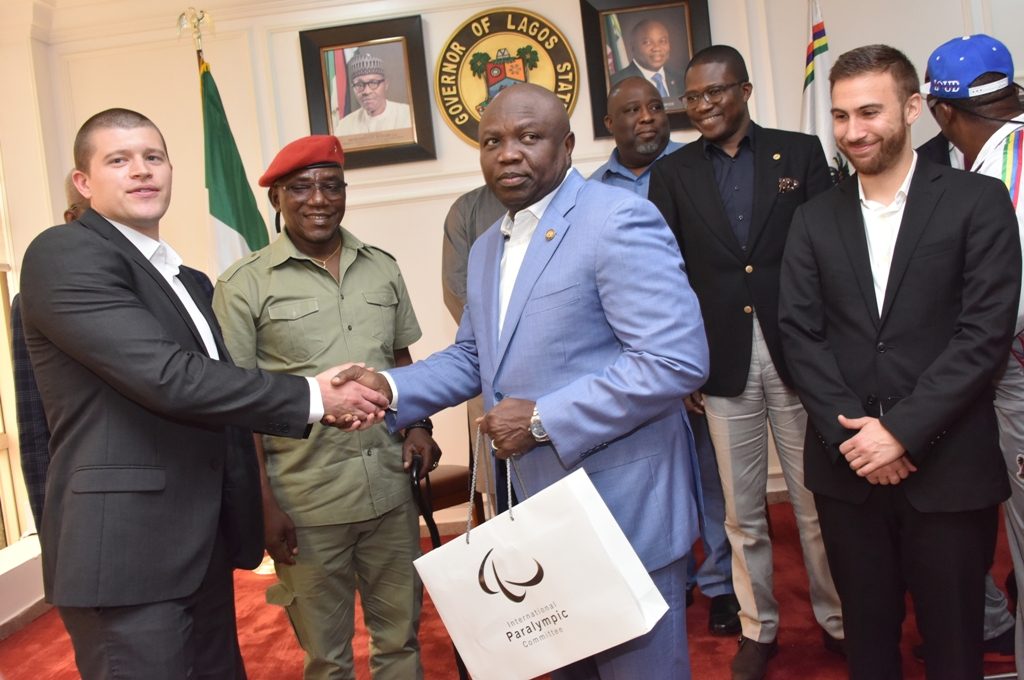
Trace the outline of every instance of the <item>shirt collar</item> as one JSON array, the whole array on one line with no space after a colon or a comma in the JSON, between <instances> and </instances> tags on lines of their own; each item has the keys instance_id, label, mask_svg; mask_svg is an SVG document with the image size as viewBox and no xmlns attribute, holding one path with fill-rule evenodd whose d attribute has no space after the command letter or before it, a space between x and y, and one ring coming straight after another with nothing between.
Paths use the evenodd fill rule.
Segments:
<instances>
[{"instance_id":1,"label":"shirt collar","mask_svg":"<svg viewBox=\"0 0 1024 680\"><path fill-rule=\"evenodd\" d=\"M183 264L183 260L169 244L162 240L154 240L137 230L112 220L105 218L109 222L138 249L145 258L159 271L166 276L176 276L179 272L179 268Z\"/></svg>"},{"instance_id":2,"label":"shirt collar","mask_svg":"<svg viewBox=\"0 0 1024 680\"><path fill-rule=\"evenodd\" d=\"M270 267L276 267L291 259L313 261L311 257L299 251L287 234L287 226L282 234L267 247L269 258L268 263ZM339 230L342 236L342 250L359 250L366 247L365 243L343 227L339 226Z\"/></svg>"},{"instance_id":3,"label":"shirt collar","mask_svg":"<svg viewBox=\"0 0 1024 680\"><path fill-rule=\"evenodd\" d=\"M635 180L641 177L634 174L632 169L628 168L622 164L618 148L614 148L607 162L604 167L605 169L601 176L609 172L616 174L622 175ZM652 162L645 171L649 171L655 161L681 148L684 144L669 140L665 148Z\"/></svg>"},{"instance_id":4,"label":"shirt collar","mask_svg":"<svg viewBox=\"0 0 1024 680\"><path fill-rule=\"evenodd\" d=\"M750 121L744 135L741 137L738 148L741 149L745 141L749 149L754 151L755 132L755 126L752 120ZM724 153L720 146L701 136L700 140L705 157L711 159L712 147Z\"/></svg>"},{"instance_id":5,"label":"shirt collar","mask_svg":"<svg viewBox=\"0 0 1024 680\"><path fill-rule=\"evenodd\" d=\"M553 190L533 204L522 209L519 212L525 211L531 213L534 217L538 225L541 220L544 213L554 198L571 174L577 173L576 168L570 167L563 178L562 182ZM507 211L502 220L500 228L503 235L507 236L511 235L514 221Z\"/></svg>"},{"instance_id":6,"label":"shirt collar","mask_svg":"<svg viewBox=\"0 0 1024 680\"><path fill-rule=\"evenodd\" d=\"M667 88L668 83L664 71L664 67L654 71L649 70L642 66L634 59L633 63L647 80L651 81L653 74L661 74L663 81L663 85Z\"/></svg>"},{"instance_id":7,"label":"shirt collar","mask_svg":"<svg viewBox=\"0 0 1024 680\"><path fill-rule=\"evenodd\" d=\"M1007 122L992 134L986 141L976 158L973 166L971 170L977 172L990 154L999 148L1005 138L1012 133L1020 128L1024 123L1024 113Z\"/></svg>"},{"instance_id":8,"label":"shirt collar","mask_svg":"<svg viewBox=\"0 0 1024 680\"><path fill-rule=\"evenodd\" d=\"M909 194L909 188L916 166L918 155L916 151L913 152L912 162L904 179L896 193L893 202L888 205L897 208L904 204ZM858 178L858 188L859 196L862 207L876 210L881 208L888 207L877 201L866 199L859 177Z\"/></svg>"}]
</instances>

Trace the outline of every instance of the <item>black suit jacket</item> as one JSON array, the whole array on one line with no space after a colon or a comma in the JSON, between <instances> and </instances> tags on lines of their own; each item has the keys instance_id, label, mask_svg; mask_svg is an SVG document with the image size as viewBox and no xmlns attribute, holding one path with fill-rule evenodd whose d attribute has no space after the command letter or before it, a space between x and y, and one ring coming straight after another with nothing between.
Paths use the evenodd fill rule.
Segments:
<instances>
[{"instance_id":1,"label":"black suit jacket","mask_svg":"<svg viewBox=\"0 0 1024 680\"><path fill-rule=\"evenodd\" d=\"M46 500L40 534L46 597L56 605L80 607L134 605L183 597L198 589L219 533L238 559L261 553L260 506L255 461L244 427L284 436L302 436L307 429L309 390L305 379L234 367L229 361L212 311L195 279L179 277L212 328L223 361L211 360L190 317L171 287L134 245L97 213L88 210L78 222L45 230L28 248L23 261L21 293L26 341L52 434Z\"/></svg>"},{"instance_id":2,"label":"black suit jacket","mask_svg":"<svg viewBox=\"0 0 1024 680\"><path fill-rule=\"evenodd\" d=\"M652 170L648 197L661 211L675 235L686 262L689 279L700 300L710 351L710 375L702 390L708 394L727 397L739 395L744 389L750 365L752 341L752 311L756 311L771 358L784 382L789 383L777 327L779 268L793 213L800 204L832 186L824 152L816 136L754 126L755 190L747 251L742 250L723 208L711 161L705 155L701 139L657 161Z\"/></svg>"},{"instance_id":3,"label":"black suit jacket","mask_svg":"<svg viewBox=\"0 0 1024 680\"><path fill-rule=\"evenodd\" d=\"M932 163L948 167L950 166L949 149L949 140L940 132L916 149L918 155Z\"/></svg>"},{"instance_id":4,"label":"black suit jacket","mask_svg":"<svg viewBox=\"0 0 1024 680\"><path fill-rule=\"evenodd\" d=\"M856 176L797 210L783 261L780 324L790 372L810 418L805 444L805 484L814 492L852 503L864 502L872 486L852 472L837 447L854 433L841 428L836 417L876 416L901 443L918 469L901 484L910 503L921 512L962 511L992 506L1010 495L1000 448L993 404L993 377L1006 360L1006 349L1013 335L1022 266L1016 218L1004 185L994 179L938 166L919 157L895 247L882 310L876 303Z\"/></svg>"},{"instance_id":5,"label":"black suit jacket","mask_svg":"<svg viewBox=\"0 0 1024 680\"><path fill-rule=\"evenodd\" d=\"M15 398L18 428L19 452L22 472L36 526L41 528L45 494L46 475L49 464L49 450L50 432L27 348L22 320L20 295L15 295L11 307L12 355L14 374ZM204 272L181 265L181 272L195 279L203 293L205 302L212 301L213 285Z\"/></svg>"}]
</instances>

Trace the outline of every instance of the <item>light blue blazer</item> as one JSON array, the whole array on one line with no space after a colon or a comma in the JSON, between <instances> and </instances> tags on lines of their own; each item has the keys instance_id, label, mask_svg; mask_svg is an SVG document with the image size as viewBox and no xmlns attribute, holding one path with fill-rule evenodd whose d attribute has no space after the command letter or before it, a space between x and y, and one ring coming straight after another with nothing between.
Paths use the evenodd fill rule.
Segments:
<instances>
[{"instance_id":1,"label":"light blue blazer","mask_svg":"<svg viewBox=\"0 0 1024 680\"><path fill-rule=\"evenodd\" d=\"M398 390L397 410L388 416L393 430L482 393L487 410L506 396L534 400L552 443L531 450L517 461L521 479L513 478L520 500L583 466L649 572L686 555L698 535L696 478L693 440L684 411L683 397L701 387L708 373L708 351L698 300L690 287L676 241L654 205L625 190L585 180L571 169L534 233L513 289L502 332L498 333L500 263L505 243L497 223L478 239L471 251L468 267L467 304L454 345L410 366L389 371Z\"/></svg>"}]
</instances>

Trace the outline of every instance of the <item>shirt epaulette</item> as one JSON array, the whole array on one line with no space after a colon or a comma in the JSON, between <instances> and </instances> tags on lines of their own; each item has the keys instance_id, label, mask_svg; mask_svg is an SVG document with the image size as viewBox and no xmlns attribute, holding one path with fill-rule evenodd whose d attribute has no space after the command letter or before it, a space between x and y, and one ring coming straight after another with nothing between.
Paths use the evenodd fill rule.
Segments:
<instances>
[{"instance_id":1,"label":"shirt epaulette","mask_svg":"<svg viewBox=\"0 0 1024 680\"><path fill-rule=\"evenodd\" d=\"M257 251L248 254L240 259L230 266L222 273L218 276L218 281L228 281L241 268L259 259L261 252Z\"/></svg>"},{"instance_id":2,"label":"shirt epaulette","mask_svg":"<svg viewBox=\"0 0 1024 680\"><path fill-rule=\"evenodd\" d=\"M364 247L369 251L375 251L381 253L385 255L393 261L397 262L397 259L392 254L385 250L376 246L365 244L364 243Z\"/></svg>"}]
</instances>

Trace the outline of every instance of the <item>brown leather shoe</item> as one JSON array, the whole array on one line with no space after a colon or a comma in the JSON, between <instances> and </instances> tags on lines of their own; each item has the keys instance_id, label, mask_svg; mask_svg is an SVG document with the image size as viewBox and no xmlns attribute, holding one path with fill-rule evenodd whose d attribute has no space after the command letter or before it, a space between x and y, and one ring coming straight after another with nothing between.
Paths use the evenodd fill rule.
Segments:
<instances>
[{"instance_id":1,"label":"brown leather shoe","mask_svg":"<svg viewBox=\"0 0 1024 680\"><path fill-rule=\"evenodd\" d=\"M778 646L777 641L766 643L760 643L745 637L740 637L739 648L732 662L731 668L732 674L732 680L761 680L765 677L768 661L778 653Z\"/></svg>"}]
</instances>

